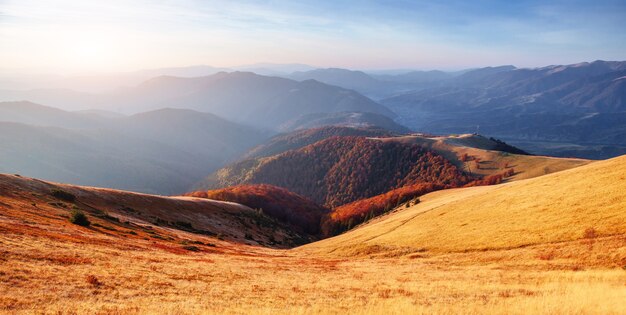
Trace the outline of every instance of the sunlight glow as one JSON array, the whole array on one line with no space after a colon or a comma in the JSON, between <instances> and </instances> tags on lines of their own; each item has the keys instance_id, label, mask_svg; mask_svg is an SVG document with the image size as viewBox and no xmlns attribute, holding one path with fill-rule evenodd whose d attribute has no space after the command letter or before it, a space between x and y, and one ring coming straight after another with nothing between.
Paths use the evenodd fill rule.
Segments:
<instances>
[{"instance_id":1,"label":"sunlight glow","mask_svg":"<svg viewBox=\"0 0 626 315\"><path fill-rule=\"evenodd\" d=\"M68 49L66 50L68 63L77 68L101 68L109 66L114 62L114 45L109 41L103 38L81 38L67 44Z\"/></svg>"}]
</instances>

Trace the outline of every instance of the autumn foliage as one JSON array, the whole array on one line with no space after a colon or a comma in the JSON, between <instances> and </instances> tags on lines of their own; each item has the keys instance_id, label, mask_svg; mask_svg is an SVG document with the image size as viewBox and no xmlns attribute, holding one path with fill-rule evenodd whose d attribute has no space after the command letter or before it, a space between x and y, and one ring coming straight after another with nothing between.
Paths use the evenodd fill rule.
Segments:
<instances>
[{"instance_id":1,"label":"autumn foliage","mask_svg":"<svg viewBox=\"0 0 626 315\"><path fill-rule=\"evenodd\" d=\"M190 196L239 203L254 209L258 209L267 215L290 225L299 231L314 235L318 234L321 220L330 210L316 204L310 200L291 192L284 188L262 184L260 185L247 185L235 186L222 189L196 192L186 194Z\"/></svg>"},{"instance_id":2,"label":"autumn foliage","mask_svg":"<svg viewBox=\"0 0 626 315\"><path fill-rule=\"evenodd\" d=\"M477 179L465 185L465 187L477 186L494 185L501 184L504 179L514 175L515 173L514 169L512 168L500 173L487 176L481 179Z\"/></svg>"},{"instance_id":3,"label":"autumn foliage","mask_svg":"<svg viewBox=\"0 0 626 315\"><path fill-rule=\"evenodd\" d=\"M373 197L356 201L336 208L326 217L322 223L322 235L327 236L336 235L357 225L391 210L406 202L413 200L417 202L416 198L427 193L445 188L445 186L440 184L426 183L420 183L412 185L401 187Z\"/></svg>"},{"instance_id":4,"label":"autumn foliage","mask_svg":"<svg viewBox=\"0 0 626 315\"><path fill-rule=\"evenodd\" d=\"M363 137L332 137L299 149L286 152L263 161L247 179L246 183L262 183L283 187L328 207L337 207L360 199L372 197L391 190L420 183L430 183L453 187L460 187L470 182L471 178L460 171L451 163L443 157L419 145L396 142L385 142Z\"/></svg>"},{"instance_id":5,"label":"autumn foliage","mask_svg":"<svg viewBox=\"0 0 626 315\"><path fill-rule=\"evenodd\" d=\"M266 158L261 159L226 176L226 182L233 182L236 186L217 190L195 193L196 196L241 203L254 208L260 208L269 215L298 227L309 233L327 236L335 235L388 211L407 201L436 190L451 188L499 184L506 178L515 174L512 167L500 174L477 177L461 172L456 166L442 156L420 145L393 141L385 141L359 136L335 136L303 147ZM339 130L325 128L306 132L300 135L306 139ZM464 154L460 160L481 163L480 158ZM318 204L333 209L332 213ZM284 146L291 142L284 139ZM296 137L298 142L304 138Z\"/></svg>"}]
</instances>

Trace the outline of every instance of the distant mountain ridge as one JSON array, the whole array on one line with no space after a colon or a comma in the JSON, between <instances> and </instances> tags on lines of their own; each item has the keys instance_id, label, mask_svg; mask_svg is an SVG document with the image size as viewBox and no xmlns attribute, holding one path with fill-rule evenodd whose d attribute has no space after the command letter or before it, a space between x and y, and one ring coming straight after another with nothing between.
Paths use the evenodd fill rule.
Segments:
<instances>
[{"instance_id":1,"label":"distant mountain ridge","mask_svg":"<svg viewBox=\"0 0 626 315\"><path fill-rule=\"evenodd\" d=\"M545 141L575 144L585 146L592 144L600 144L619 148L614 155L626 153L626 123L620 119L611 120L607 117L622 117L626 111L626 62L614 62L597 61L564 66L553 66L531 69L520 69L509 67L501 67L469 71L436 86L396 96L380 101L400 115L397 121L413 129L445 134L475 132L496 136L513 143L521 141ZM557 146L540 148L533 153L560 155ZM585 153L578 155L571 151L575 156L588 157L608 157Z\"/></svg>"},{"instance_id":2,"label":"distant mountain ridge","mask_svg":"<svg viewBox=\"0 0 626 315\"><path fill-rule=\"evenodd\" d=\"M291 150L301 148L327 138L338 136L349 136L378 137L391 136L394 132L381 128L372 127L370 128L360 128L341 126L326 126L322 127L295 131L276 135L264 143L253 148L243 155L244 158L255 158L266 157L282 153Z\"/></svg>"},{"instance_id":3,"label":"distant mountain ridge","mask_svg":"<svg viewBox=\"0 0 626 315\"><path fill-rule=\"evenodd\" d=\"M208 172L212 171L269 137L270 133L228 121L211 114L179 109L163 109L124 117L108 117L96 114L70 112L27 102L0 103L0 159L3 171L22 174L52 180L92 186L109 187L152 193L171 194L186 192Z\"/></svg>"},{"instance_id":4,"label":"distant mountain ridge","mask_svg":"<svg viewBox=\"0 0 626 315\"><path fill-rule=\"evenodd\" d=\"M335 113L315 113L303 115L280 125L279 130L284 131L300 130L318 128L326 126L338 126L360 128L380 128L398 133L407 133L412 130L395 122L392 118L379 114L363 112L337 112Z\"/></svg>"},{"instance_id":5,"label":"distant mountain ridge","mask_svg":"<svg viewBox=\"0 0 626 315\"><path fill-rule=\"evenodd\" d=\"M273 129L281 124L306 114L346 112L366 112L384 115L392 118L396 115L387 108L356 92L311 80L299 82L283 78L263 76L248 72L221 72L210 76L190 78L167 76L160 76L144 82L138 86L104 94L93 94L54 90L16 91L0 91L0 99L11 100L27 100L52 106L88 109L93 108L114 110L127 113L137 113L166 107L191 109L199 111L212 113L232 121L269 129Z\"/></svg>"}]
</instances>

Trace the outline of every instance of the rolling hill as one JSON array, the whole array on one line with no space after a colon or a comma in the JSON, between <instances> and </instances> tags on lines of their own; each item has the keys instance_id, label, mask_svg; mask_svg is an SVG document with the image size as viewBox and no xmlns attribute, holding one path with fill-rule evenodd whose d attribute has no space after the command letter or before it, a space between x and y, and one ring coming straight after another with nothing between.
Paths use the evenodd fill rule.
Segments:
<instances>
[{"instance_id":1,"label":"rolling hill","mask_svg":"<svg viewBox=\"0 0 626 315\"><path fill-rule=\"evenodd\" d=\"M293 192L309 198L320 204L331 207L380 194L392 189L421 182L438 183L447 186L458 187L467 183L472 179L463 174L458 168L441 156L418 145L395 142L387 142L363 137L344 136L328 138L307 146L266 158L247 160L236 164L232 167L220 170L214 177L217 185L229 186L243 184L268 184L286 188Z\"/></svg>"},{"instance_id":2,"label":"rolling hill","mask_svg":"<svg viewBox=\"0 0 626 315\"><path fill-rule=\"evenodd\" d=\"M420 198L421 202L408 208L401 207L390 215L377 218L358 228L339 236L302 247L300 251L341 255L387 255L391 253L405 255L419 253L429 255L451 252L481 251L518 248L540 244L565 242L626 234L626 176L626 157L619 157L540 177L499 185L447 190L431 193ZM606 258L614 264L626 265L626 253L623 246Z\"/></svg>"},{"instance_id":3,"label":"rolling hill","mask_svg":"<svg viewBox=\"0 0 626 315\"><path fill-rule=\"evenodd\" d=\"M418 134L397 136L385 131L374 129L357 129L342 127L327 127L290 133L278 136L248 152L243 160L236 162L213 173L197 186L197 190L207 188L219 188L243 184L262 183L284 187L326 206L335 207L341 203L328 204L328 198L333 193L326 193L323 181L334 181L327 172L345 172L348 179L360 172L369 174L377 169L384 169L388 166L378 165L375 161L386 163L382 157L388 154L399 158L405 150L419 152L430 152L442 158L460 172L464 172L468 177L455 185L463 185L474 179L496 176L509 172L513 174L503 180L508 181L534 177L587 164L588 160L527 155L522 151L498 140L475 135L438 136ZM347 198L341 202L347 203L363 198L371 197L405 185L419 184L411 180L401 180L397 183L389 184L386 188L363 194L357 193L360 197L355 199ZM323 166L322 161L334 161L339 164L329 164L325 174L330 177L319 178L309 172L321 166L308 166L313 161ZM353 153L362 157L357 161L345 156ZM428 179L430 175L424 175L425 182L438 183L436 179ZM289 176L276 175L279 170L287 170ZM354 150L345 152L341 151L343 145ZM399 173L407 172L412 166L408 166ZM431 170L426 167L422 174L428 174ZM381 172L393 177L398 174ZM371 153L374 160L366 161ZM361 168L357 171L356 166L362 164ZM379 177L386 178L382 175L370 175ZM451 182L441 182L446 186ZM344 190L343 194L352 195ZM401 159L392 163L400 163Z\"/></svg>"},{"instance_id":4,"label":"rolling hill","mask_svg":"<svg viewBox=\"0 0 626 315\"><path fill-rule=\"evenodd\" d=\"M194 177L201 179L198 174L219 166L221 161L213 157L196 155L192 156L170 145L153 141L114 131L86 130L72 130L53 127L36 127L22 124L1 122L0 127L0 158L2 171L47 179L85 185L123 189L145 192L168 194L184 192L194 183Z\"/></svg>"},{"instance_id":5,"label":"rolling hill","mask_svg":"<svg viewBox=\"0 0 626 315\"><path fill-rule=\"evenodd\" d=\"M475 176L484 177L499 174L512 169L515 173L506 180L510 181L535 177L576 167L590 163L590 160L575 158L559 158L536 155L529 155L517 148L513 147L494 138L487 138L480 135L470 134L438 136L419 134L385 138L381 140L415 144L422 146L434 151L443 156L461 169Z\"/></svg>"},{"instance_id":6,"label":"rolling hill","mask_svg":"<svg viewBox=\"0 0 626 315\"><path fill-rule=\"evenodd\" d=\"M446 190L420 197L420 202L407 208L403 205L394 211L344 234L291 250L277 249L303 240L278 222L247 207L233 203L186 197L161 197L120 191L56 184L10 175L0 176L0 313L50 312L103 313L271 313L282 312L299 313L350 312L360 314L398 313L492 313L511 314L596 313L619 314L623 312L625 251L624 180L626 156L531 179L493 186ZM86 227L70 223L67 218L77 209L83 210L91 224ZM59 290L72 293L59 297Z\"/></svg>"},{"instance_id":7,"label":"rolling hill","mask_svg":"<svg viewBox=\"0 0 626 315\"><path fill-rule=\"evenodd\" d=\"M0 102L0 121L5 122L12 122L38 126L57 127L71 129L91 129L101 127L105 124L103 117L91 115L87 113L74 112L70 112L55 108L41 105L26 101L19 101L17 102Z\"/></svg>"},{"instance_id":8,"label":"rolling hill","mask_svg":"<svg viewBox=\"0 0 626 315\"><path fill-rule=\"evenodd\" d=\"M227 241L248 244L263 244L268 246L289 247L302 242L303 238L284 225L248 207L234 203L188 197L163 197L102 188L84 187L53 183L14 175L0 174L0 205L3 211L2 233L20 233L37 231L39 237L57 240L83 241L87 243L102 236L125 239L129 239L133 242L150 244L150 240L164 241L163 248L173 250L184 250L181 240L212 237L218 244ZM73 231L73 226L68 220L72 212L77 210L83 212L91 222L89 233L96 233L95 237L86 236L84 232ZM215 242L210 245L198 243L200 250L214 250Z\"/></svg>"}]
</instances>

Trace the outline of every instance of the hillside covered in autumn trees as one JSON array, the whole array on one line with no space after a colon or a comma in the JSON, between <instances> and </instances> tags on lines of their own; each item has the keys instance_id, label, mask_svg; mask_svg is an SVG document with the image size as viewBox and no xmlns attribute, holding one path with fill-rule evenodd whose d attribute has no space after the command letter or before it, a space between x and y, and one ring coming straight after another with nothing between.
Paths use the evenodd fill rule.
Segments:
<instances>
[{"instance_id":1,"label":"hillside covered in autumn trees","mask_svg":"<svg viewBox=\"0 0 626 315\"><path fill-rule=\"evenodd\" d=\"M327 127L295 132L275 137L267 143L252 150L248 155L254 157L233 164L213 174L213 187L189 195L241 203L253 208L262 209L266 214L298 227L300 232L326 237L338 234L393 209L406 202L419 202L418 197L433 191L450 188L498 184L516 173L512 167L506 166L502 172L483 175L476 175L464 172L441 154L426 146L408 141L393 141L393 136L381 130L340 127ZM460 162L479 168L481 161L479 157L464 153L459 158ZM502 142L490 139L507 152L512 148ZM282 152L271 156L263 157L271 152ZM320 139L309 145L303 144Z\"/></svg>"},{"instance_id":2,"label":"hillside covered in autumn trees","mask_svg":"<svg viewBox=\"0 0 626 315\"><path fill-rule=\"evenodd\" d=\"M298 231L313 235L319 234L321 221L330 211L330 210L317 204L306 198L291 192L284 188L263 184L259 185L249 185L235 186L216 190L200 191L187 194L188 196L240 203L254 209L256 209L277 220L288 224Z\"/></svg>"},{"instance_id":3,"label":"hillside covered in autumn trees","mask_svg":"<svg viewBox=\"0 0 626 315\"><path fill-rule=\"evenodd\" d=\"M419 196L438 190L446 188L442 184L424 183L420 183L401 187L376 196L359 200L337 207L327 216L324 219L321 226L321 231L324 236L331 236L339 234L357 225L387 212L404 203L419 203Z\"/></svg>"},{"instance_id":4,"label":"hillside covered in autumn trees","mask_svg":"<svg viewBox=\"0 0 626 315\"><path fill-rule=\"evenodd\" d=\"M434 183L449 187L461 187L472 179L443 157L418 145L395 142L385 142L363 137L345 136L347 137L332 137L297 150L293 150L262 160L258 164L243 172L247 175L238 178L236 184L268 184L286 188L291 191L311 199L317 203L332 208L361 199L375 196L400 187L421 183Z\"/></svg>"}]
</instances>

